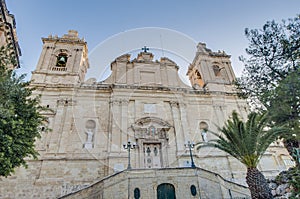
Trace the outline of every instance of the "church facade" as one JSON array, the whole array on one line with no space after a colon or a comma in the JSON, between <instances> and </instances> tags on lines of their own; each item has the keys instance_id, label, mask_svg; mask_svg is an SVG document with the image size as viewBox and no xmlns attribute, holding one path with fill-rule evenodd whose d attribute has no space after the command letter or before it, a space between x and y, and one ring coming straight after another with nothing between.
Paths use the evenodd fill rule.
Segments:
<instances>
[{"instance_id":1,"label":"church facade","mask_svg":"<svg viewBox=\"0 0 300 199\"><path fill-rule=\"evenodd\" d=\"M37 66L32 75L32 86L36 87L35 95L41 95L41 104L53 110L42 113L49 119L42 128L41 137L36 143L36 148L40 154L38 160L28 160L29 169L19 168L14 175L0 181L0 198L56 198L60 197L75 198L159 198L160 190L168 190L178 198L215 198L248 197L250 193L245 186L245 167L227 154L211 147L196 149L192 143L206 142L214 138L207 130L217 132L217 126L222 126L234 109L245 119L249 110L246 101L238 97L238 92L233 84L235 77L231 64L229 55L222 51L213 52L203 43L198 43L196 55L187 72L192 87L183 83L178 75L179 66L169 58L164 57L154 61L154 55L146 49L133 58L128 54L117 57L111 64L111 74L106 80L99 82L92 78L86 80L85 76L89 67L87 43L78 37L77 31L72 30L61 37L50 36L42 39L43 47ZM272 145L262 159L259 168L267 177L274 176L281 170L290 167L288 154L280 142ZM51 128L49 132L43 131L46 127ZM191 167L193 162L197 168ZM182 193L188 194L183 197Z\"/></svg>"}]
</instances>

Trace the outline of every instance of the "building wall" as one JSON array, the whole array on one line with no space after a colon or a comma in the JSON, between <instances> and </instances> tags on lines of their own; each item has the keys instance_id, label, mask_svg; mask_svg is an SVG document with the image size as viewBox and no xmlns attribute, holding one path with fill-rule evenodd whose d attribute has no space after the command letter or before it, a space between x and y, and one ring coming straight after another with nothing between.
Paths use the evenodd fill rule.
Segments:
<instances>
[{"instance_id":1,"label":"building wall","mask_svg":"<svg viewBox=\"0 0 300 199\"><path fill-rule=\"evenodd\" d=\"M185 146L186 141L195 142L208 140L215 138L207 132L205 140L202 133L206 129L217 132L217 126L222 126L234 109L245 119L247 113L247 105L245 101L237 97L237 91L233 85L234 76L228 55L223 52L213 52L206 48L204 44L199 44L197 54L187 73L191 80L192 87L183 83L178 76L178 65L168 58L162 58L158 61L153 61L153 53L143 52L131 60L129 55L123 55L115 59L111 65L112 74L108 79L102 82L98 82L94 79L84 79L89 66L87 54L88 50L86 42L78 37L77 31L72 30L61 37L53 37L43 38L44 45L38 64L32 76L32 86L36 87L35 95L41 95L41 104L53 110L42 113L49 119L45 126L53 130L41 132L41 139L37 140L36 147L40 155L38 160L29 160L28 169L19 168L14 175L0 181L0 198L56 198L85 187L117 172L125 170L128 165L128 151L122 147L130 140L131 144L135 143L136 147L130 151L132 169L143 169L136 175L142 176L147 175L147 169L186 167L191 165L189 152ZM196 166L218 174L224 178L244 185L246 169L236 160L225 153L213 148L200 148L199 150L193 149L193 155ZM287 151L279 144L274 143L263 158L259 167L268 176L275 176L280 170L288 167L283 160L289 157ZM213 178L206 181L201 179L199 187L203 192L211 190L210 185ZM157 177L168 178L168 170L162 170ZM112 183L117 177L108 179L106 184ZM176 184L176 178L172 177L178 189L182 184ZM122 189L129 184L118 184ZM195 179L189 176L180 178ZM135 175L132 171L127 177ZM222 186L222 182L213 186Z\"/></svg>"},{"instance_id":2,"label":"building wall","mask_svg":"<svg viewBox=\"0 0 300 199\"><path fill-rule=\"evenodd\" d=\"M16 24L14 15L10 14L6 6L5 0L0 0L0 47L5 46L9 49L10 53L10 56L14 56L13 57L16 61L16 65L12 66L9 66L9 68L19 68L20 66L19 60L19 56L21 56L21 52L20 47L18 43L18 40L16 32Z\"/></svg>"}]
</instances>

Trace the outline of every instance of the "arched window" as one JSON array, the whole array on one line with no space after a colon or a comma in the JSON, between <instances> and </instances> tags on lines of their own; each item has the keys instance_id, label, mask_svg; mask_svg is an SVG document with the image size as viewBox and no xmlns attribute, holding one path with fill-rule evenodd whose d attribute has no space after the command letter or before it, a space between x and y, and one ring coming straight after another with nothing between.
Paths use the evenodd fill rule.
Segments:
<instances>
[{"instance_id":1,"label":"arched window","mask_svg":"<svg viewBox=\"0 0 300 199\"><path fill-rule=\"evenodd\" d=\"M134 191L134 199L140 199L140 189L139 188L135 188Z\"/></svg>"},{"instance_id":2,"label":"arched window","mask_svg":"<svg viewBox=\"0 0 300 199\"><path fill-rule=\"evenodd\" d=\"M156 157L158 153L157 147L154 147L154 153Z\"/></svg>"},{"instance_id":3,"label":"arched window","mask_svg":"<svg viewBox=\"0 0 300 199\"><path fill-rule=\"evenodd\" d=\"M196 72L195 71L197 79L202 79L201 75L197 69Z\"/></svg>"},{"instance_id":4,"label":"arched window","mask_svg":"<svg viewBox=\"0 0 300 199\"><path fill-rule=\"evenodd\" d=\"M175 191L175 187L171 184L167 183L162 183L164 184L160 184L157 188L157 199L176 199Z\"/></svg>"},{"instance_id":5,"label":"arched window","mask_svg":"<svg viewBox=\"0 0 300 199\"><path fill-rule=\"evenodd\" d=\"M197 194L196 186L195 185L191 185L190 189L192 196L196 196Z\"/></svg>"},{"instance_id":6,"label":"arched window","mask_svg":"<svg viewBox=\"0 0 300 199\"><path fill-rule=\"evenodd\" d=\"M204 82L200 73L198 70L195 70L195 76L196 80L195 78L195 83L202 87L203 87L204 83Z\"/></svg>"},{"instance_id":7,"label":"arched window","mask_svg":"<svg viewBox=\"0 0 300 199\"><path fill-rule=\"evenodd\" d=\"M57 57L56 66L59 67L66 67L67 60L68 58L67 54L63 53L60 53Z\"/></svg>"},{"instance_id":8,"label":"arched window","mask_svg":"<svg viewBox=\"0 0 300 199\"><path fill-rule=\"evenodd\" d=\"M149 146L148 148L147 146L147 150L146 151L148 156L150 156L151 151Z\"/></svg>"},{"instance_id":9,"label":"arched window","mask_svg":"<svg viewBox=\"0 0 300 199\"><path fill-rule=\"evenodd\" d=\"M215 76L220 77L218 76L222 76L221 75L220 69L221 70L219 66L215 65L214 64L213 69Z\"/></svg>"}]
</instances>

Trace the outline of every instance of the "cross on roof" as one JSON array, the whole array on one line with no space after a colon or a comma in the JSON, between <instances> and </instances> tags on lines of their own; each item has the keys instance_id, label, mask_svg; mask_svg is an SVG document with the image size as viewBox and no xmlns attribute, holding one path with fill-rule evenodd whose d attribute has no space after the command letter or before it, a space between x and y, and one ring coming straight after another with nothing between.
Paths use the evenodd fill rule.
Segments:
<instances>
[{"instance_id":1,"label":"cross on roof","mask_svg":"<svg viewBox=\"0 0 300 199\"><path fill-rule=\"evenodd\" d=\"M142 48L143 52L148 53L146 52L150 49L145 46Z\"/></svg>"}]
</instances>

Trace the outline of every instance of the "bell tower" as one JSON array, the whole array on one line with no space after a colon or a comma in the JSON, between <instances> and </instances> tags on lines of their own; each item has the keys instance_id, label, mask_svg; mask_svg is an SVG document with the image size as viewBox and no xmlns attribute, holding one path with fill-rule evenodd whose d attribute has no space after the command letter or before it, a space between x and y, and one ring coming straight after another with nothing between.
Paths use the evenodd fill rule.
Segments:
<instances>
[{"instance_id":1,"label":"bell tower","mask_svg":"<svg viewBox=\"0 0 300 199\"><path fill-rule=\"evenodd\" d=\"M228 55L223 51L214 52L206 47L206 43L199 43L197 46L197 52L192 64L189 67L187 74L189 77L192 86L196 89L202 89L204 88L211 91L225 91L232 88L233 81L235 80L235 76L231 64L230 59L230 55Z\"/></svg>"},{"instance_id":2,"label":"bell tower","mask_svg":"<svg viewBox=\"0 0 300 199\"><path fill-rule=\"evenodd\" d=\"M32 78L33 83L40 84L76 84L84 81L85 75L88 68L89 67L88 56L87 57L88 51L87 44L84 40L78 37L78 32L74 30L69 30L67 35L66 34L61 37L49 35L48 38L42 38L43 44L43 48L35 71L33 71Z\"/></svg>"}]
</instances>

